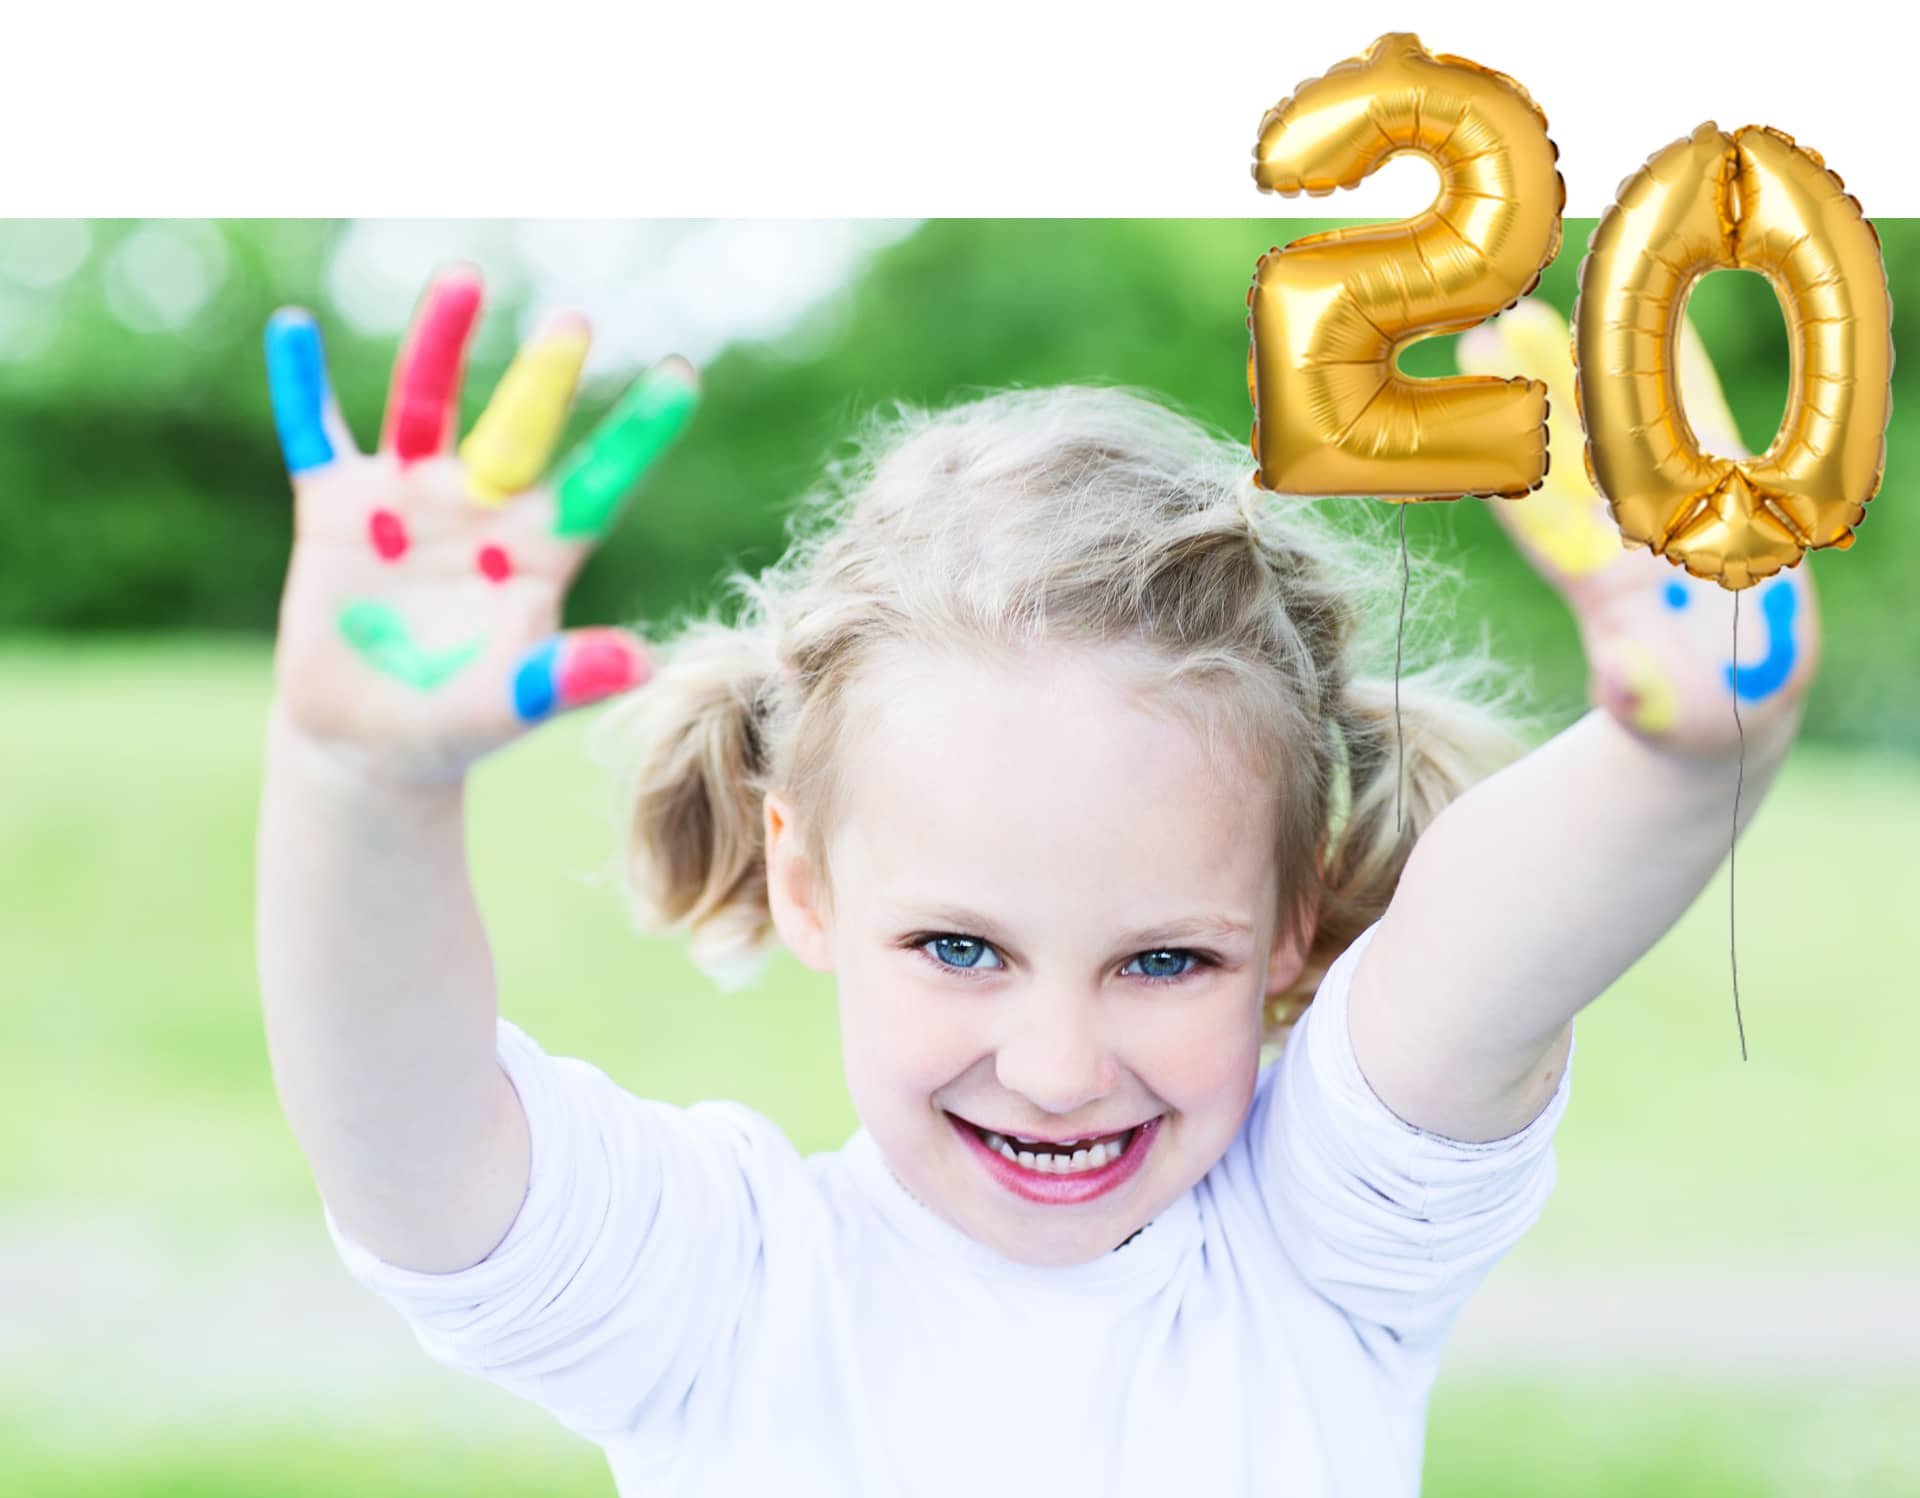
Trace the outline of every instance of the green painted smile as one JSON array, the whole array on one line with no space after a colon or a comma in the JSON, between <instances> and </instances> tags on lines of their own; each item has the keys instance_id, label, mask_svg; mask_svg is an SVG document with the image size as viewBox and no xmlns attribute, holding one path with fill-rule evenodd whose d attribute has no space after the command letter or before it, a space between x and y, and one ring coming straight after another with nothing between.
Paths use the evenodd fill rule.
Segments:
<instances>
[{"instance_id":1,"label":"green painted smile","mask_svg":"<svg viewBox=\"0 0 1920 1498\"><path fill-rule=\"evenodd\" d=\"M468 665L482 650L482 641L477 639L445 651L429 652L415 643L405 622L391 606L376 602L360 602L344 608L339 617L340 630L357 654L376 670L422 691L437 688Z\"/></svg>"}]
</instances>

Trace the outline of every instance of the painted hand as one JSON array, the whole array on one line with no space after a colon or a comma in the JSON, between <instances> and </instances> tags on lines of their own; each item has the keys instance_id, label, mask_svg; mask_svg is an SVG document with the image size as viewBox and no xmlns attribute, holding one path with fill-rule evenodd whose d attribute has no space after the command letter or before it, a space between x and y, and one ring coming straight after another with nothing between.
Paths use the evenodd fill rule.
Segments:
<instances>
[{"instance_id":1,"label":"painted hand","mask_svg":"<svg viewBox=\"0 0 1920 1498\"><path fill-rule=\"evenodd\" d=\"M587 440L542 482L588 350L589 327L573 314L551 319L526 342L466 440L453 452L466 348L480 309L481 279L470 267L452 267L428 285L396 363L378 452L359 453L333 396L314 319L298 308L276 312L265 333L273 411L295 494L296 536L280 613L275 669L279 703L296 729L411 778L446 779L551 715L641 685L652 673L643 642L629 632L607 628L558 630L565 590L651 464L684 428L700 400L698 375L684 359L667 358L643 375Z\"/></svg>"},{"instance_id":2,"label":"painted hand","mask_svg":"<svg viewBox=\"0 0 1920 1498\"><path fill-rule=\"evenodd\" d=\"M1458 340L1462 373L1541 378L1549 385L1551 467L1543 488L1519 500L1488 500L1498 520L1533 566L1565 597L1576 618L1590 666L1589 699L1643 739L1681 754L1718 758L1735 754L1743 731L1748 741L1790 739L1818 660L1821 633L1812 576L1805 562L1739 594L1738 659L1733 656L1735 595L1642 548L1627 549L1608 508L1586 476L1567 323L1536 297L1522 302ZM1727 456L1746 456L1711 363L1693 325L1683 319L1679 347L1685 410L1703 449Z\"/></svg>"}]
</instances>

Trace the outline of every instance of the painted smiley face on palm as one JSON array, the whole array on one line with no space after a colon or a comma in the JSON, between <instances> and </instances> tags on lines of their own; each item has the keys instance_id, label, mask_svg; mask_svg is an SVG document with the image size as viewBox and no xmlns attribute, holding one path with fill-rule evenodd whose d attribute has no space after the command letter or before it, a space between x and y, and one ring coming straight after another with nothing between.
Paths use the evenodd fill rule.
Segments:
<instances>
[{"instance_id":1,"label":"painted smiley face on palm","mask_svg":"<svg viewBox=\"0 0 1920 1498\"><path fill-rule=\"evenodd\" d=\"M1783 688L1792 675L1800 654L1795 625L1799 616L1798 591L1788 576L1760 590L1765 644L1758 662L1726 663L1725 677L1729 690L1744 701L1761 702ZM1678 611L1688 608L1693 595L1688 586L1677 581L1669 584L1663 596L1669 608Z\"/></svg>"},{"instance_id":2,"label":"painted smiley face on palm","mask_svg":"<svg viewBox=\"0 0 1920 1498\"><path fill-rule=\"evenodd\" d=\"M1812 604L1812 585L1803 565L1737 594L1712 581L1681 575L1610 597L1582 621L1598 702L1623 723L1649 739L1697 752L1731 752L1745 734L1763 729L1799 700L1814 670L1818 649L1818 615ZM1736 606L1738 610L1738 659L1733 655Z\"/></svg>"},{"instance_id":3,"label":"painted smiley face on palm","mask_svg":"<svg viewBox=\"0 0 1920 1498\"><path fill-rule=\"evenodd\" d=\"M467 497L478 510L498 509L536 487L563 427L589 346L586 324L570 316L551 323L521 350L460 450ZM575 546L590 545L612 527L627 495L687 424L698 403L699 384L685 361L667 360L647 373L563 464L548 488L551 535ZM478 280L456 273L429 288L397 361L382 443L401 468L446 454L452 445L467 346L479 313ZM297 480L321 474L346 455L358 458L332 392L317 327L307 313L291 310L276 315L267 328L266 355L274 415L289 470ZM641 679L645 667L637 643L615 629L563 631L526 649L511 672L507 698L518 721L526 722L621 691ZM423 642L404 612L385 598L364 597L343 603L337 620L340 637L366 667L421 692L439 691L484 656L485 631L435 650ZM382 505L368 510L363 530L369 549L387 567L407 566L415 540L402 508ZM505 584L521 570L511 549L497 538L474 541L471 566L492 585Z\"/></svg>"}]
</instances>

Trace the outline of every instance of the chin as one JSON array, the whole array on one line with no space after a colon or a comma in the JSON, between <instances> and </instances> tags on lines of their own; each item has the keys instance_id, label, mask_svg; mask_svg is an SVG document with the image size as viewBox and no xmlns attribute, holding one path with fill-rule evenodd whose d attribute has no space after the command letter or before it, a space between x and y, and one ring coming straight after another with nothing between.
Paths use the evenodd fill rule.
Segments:
<instances>
[{"instance_id":1,"label":"chin","mask_svg":"<svg viewBox=\"0 0 1920 1498\"><path fill-rule=\"evenodd\" d=\"M1098 1260L1115 1249L1143 1224L1123 1224L1111 1229L1082 1224L1066 1230L1044 1231L1030 1228L1013 1233L1008 1241L982 1240L1008 1259L1031 1267L1048 1268L1067 1268Z\"/></svg>"}]
</instances>

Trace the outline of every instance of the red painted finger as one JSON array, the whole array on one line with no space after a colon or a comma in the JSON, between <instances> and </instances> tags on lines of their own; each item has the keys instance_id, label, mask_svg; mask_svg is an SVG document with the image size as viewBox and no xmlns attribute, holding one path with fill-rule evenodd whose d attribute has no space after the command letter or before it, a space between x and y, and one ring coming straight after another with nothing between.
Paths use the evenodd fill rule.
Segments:
<instances>
[{"instance_id":1,"label":"red painted finger","mask_svg":"<svg viewBox=\"0 0 1920 1498\"><path fill-rule=\"evenodd\" d=\"M427 291L396 364L382 442L393 449L403 464L449 451L457 426L458 405L467 345L480 309L481 285L477 272L464 268L438 277Z\"/></svg>"},{"instance_id":2,"label":"red painted finger","mask_svg":"<svg viewBox=\"0 0 1920 1498\"><path fill-rule=\"evenodd\" d=\"M604 627L590 627L554 634L523 654L511 680L511 697L516 717L523 722L539 721L556 712L583 706L646 683L653 675L652 662L642 641L625 631Z\"/></svg>"}]
</instances>

